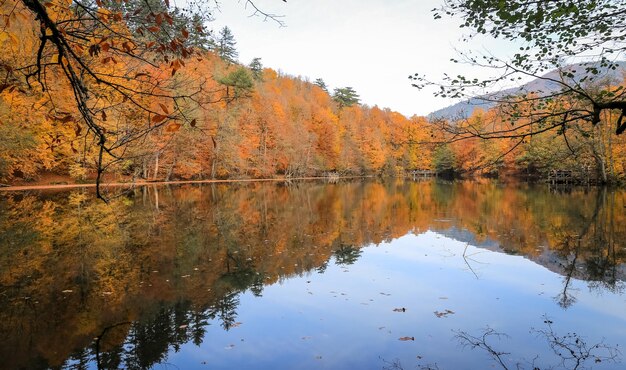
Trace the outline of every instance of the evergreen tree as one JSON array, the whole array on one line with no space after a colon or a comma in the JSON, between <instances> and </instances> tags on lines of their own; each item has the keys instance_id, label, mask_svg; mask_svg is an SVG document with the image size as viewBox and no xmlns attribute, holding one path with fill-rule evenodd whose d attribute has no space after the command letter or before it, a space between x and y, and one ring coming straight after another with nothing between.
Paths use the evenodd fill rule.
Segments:
<instances>
[{"instance_id":1,"label":"evergreen tree","mask_svg":"<svg viewBox=\"0 0 626 370\"><path fill-rule=\"evenodd\" d=\"M319 87L323 90L327 92L328 92L328 88L325 82L322 78L318 78L312 83L315 85Z\"/></svg>"},{"instance_id":2,"label":"evergreen tree","mask_svg":"<svg viewBox=\"0 0 626 370\"><path fill-rule=\"evenodd\" d=\"M261 58L257 57L253 59L249 65L249 67L252 73L252 77L257 81L263 81L263 66L261 62Z\"/></svg>"},{"instance_id":3,"label":"evergreen tree","mask_svg":"<svg viewBox=\"0 0 626 370\"><path fill-rule=\"evenodd\" d=\"M188 39L189 45L205 50L211 50L214 45L210 32L205 32L203 26L204 20L199 14L194 14L191 19L191 25L193 28L194 32L189 33Z\"/></svg>"},{"instance_id":4,"label":"evergreen tree","mask_svg":"<svg viewBox=\"0 0 626 370\"><path fill-rule=\"evenodd\" d=\"M240 98L249 97L250 93L253 89L253 82L249 72L246 68L240 67L222 78L218 79L218 82L226 87L226 101L229 102Z\"/></svg>"},{"instance_id":5,"label":"evergreen tree","mask_svg":"<svg viewBox=\"0 0 626 370\"><path fill-rule=\"evenodd\" d=\"M236 42L233 34L229 27L225 25L225 27L221 29L215 42L215 51L220 58L225 61L231 63L237 63L238 53L236 49Z\"/></svg>"},{"instance_id":6,"label":"evergreen tree","mask_svg":"<svg viewBox=\"0 0 626 370\"><path fill-rule=\"evenodd\" d=\"M349 107L355 104L359 104L360 100L360 97L352 87L346 87L342 88L334 88L333 99L338 105L340 109L344 107Z\"/></svg>"}]
</instances>

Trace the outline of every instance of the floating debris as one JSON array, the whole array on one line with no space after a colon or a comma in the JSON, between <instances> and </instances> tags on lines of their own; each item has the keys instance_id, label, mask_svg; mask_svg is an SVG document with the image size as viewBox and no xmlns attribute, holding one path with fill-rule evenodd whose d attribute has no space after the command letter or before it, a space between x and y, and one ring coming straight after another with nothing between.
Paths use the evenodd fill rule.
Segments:
<instances>
[{"instance_id":1,"label":"floating debris","mask_svg":"<svg viewBox=\"0 0 626 370\"><path fill-rule=\"evenodd\" d=\"M434 313L438 318L447 317L447 316L455 313L454 311L447 309L446 310L441 312L439 311L434 311Z\"/></svg>"},{"instance_id":2,"label":"floating debris","mask_svg":"<svg viewBox=\"0 0 626 370\"><path fill-rule=\"evenodd\" d=\"M395 312L406 312L406 308L402 307L403 308L396 308L392 310Z\"/></svg>"},{"instance_id":3,"label":"floating debris","mask_svg":"<svg viewBox=\"0 0 626 370\"><path fill-rule=\"evenodd\" d=\"M414 341L415 339L414 337L410 337L407 336L399 338L400 341Z\"/></svg>"}]
</instances>

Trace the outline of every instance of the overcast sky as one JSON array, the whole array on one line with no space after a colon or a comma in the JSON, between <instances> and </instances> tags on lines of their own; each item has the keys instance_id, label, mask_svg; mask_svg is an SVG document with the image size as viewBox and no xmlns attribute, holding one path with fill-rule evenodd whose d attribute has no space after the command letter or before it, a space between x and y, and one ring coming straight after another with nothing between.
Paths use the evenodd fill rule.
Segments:
<instances>
[{"instance_id":1,"label":"overcast sky","mask_svg":"<svg viewBox=\"0 0 626 370\"><path fill-rule=\"evenodd\" d=\"M488 40L474 41L471 46L460 42L463 32L458 26L460 21L451 19L433 20L431 9L440 6L443 0L286 0L256 0L255 5L268 12L281 15L286 27L281 27L271 20L265 21L259 17L249 17L254 9L244 7L246 0L223 0L211 28L217 31L225 25L230 27L236 39L240 63L247 64L255 57L261 57L264 66L279 70L286 74L308 78L312 81L321 76L330 88L351 86L360 94L362 102L371 106L387 107L408 116L423 115L456 102L446 99L433 97L432 90L420 91L412 87L408 76L417 72L438 79L445 72L452 74L467 73L469 67L456 65L449 60L457 55L455 49L477 48L490 51L504 47Z\"/></svg>"}]
</instances>

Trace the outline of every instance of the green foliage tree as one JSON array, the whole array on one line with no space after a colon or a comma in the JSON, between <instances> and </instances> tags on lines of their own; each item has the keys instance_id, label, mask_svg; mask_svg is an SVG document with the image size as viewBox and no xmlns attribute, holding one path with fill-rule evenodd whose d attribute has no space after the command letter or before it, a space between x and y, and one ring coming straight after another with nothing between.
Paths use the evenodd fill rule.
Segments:
<instances>
[{"instance_id":1,"label":"green foliage tree","mask_svg":"<svg viewBox=\"0 0 626 370\"><path fill-rule=\"evenodd\" d=\"M436 19L445 16L462 18L462 26L472 32L466 39L481 35L487 35L519 45L519 50L510 57L503 58L492 55L483 55L465 51L456 62L462 63L467 62L492 69L495 73L489 78L473 78L461 75L451 75L434 82L419 73L410 77L418 88L435 85L439 87L436 95L444 97L463 98L473 97L499 104L508 119L509 128L479 133L451 127L458 136L505 137L516 137L521 138L554 129L566 130L571 125L583 121L596 125L602 120L601 113L606 110L619 110L620 118L616 121L615 133L619 135L626 129L626 93L621 86L609 85L599 89L594 87L611 71L620 67L616 60L623 59L626 53L626 18L621 15L626 6L626 0L583 0L575 2L544 0L533 1L517 0L447 0L442 8L432 10ZM498 83L516 81L529 77L538 78L554 88L549 89L539 88L503 94L485 94L480 92ZM557 74L545 74L555 69Z\"/></svg>"},{"instance_id":2,"label":"green foliage tree","mask_svg":"<svg viewBox=\"0 0 626 370\"><path fill-rule=\"evenodd\" d=\"M220 31L215 41L215 45L214 50L220 58L229 63L237 64L238 52L236 49L236 41L232 32L228 26L224 26Z\"/></svg>"},{"instance_id":3,"label":"green foliage tree","mask_svg":"<svg viewBox=\"0 0 626 370\"><path fill-rule=\"evenodd\" d=\"M229 102L233 100L245 97L248 97L253 88L254 84L249 71L245 67L240 67L222 78L218 79L218 82L226 87L226 101Z\"/></svg>"},{"instance_id":4,"label":"green foliage tree","mask_svg":"<svg viewBox=\"0 0 626 370\"><path fill-rule=\"evenodd\" d=\"M315 85L319 87L323 90L327 92L328 92L328 87L325 82L322 78L318 78L312 83Z\"/></svg>"},{"instance_id":5,"label":"green foliage tree","mask_svg":"<svg viewBox=\"0 0 626 370\"><path fill-rule=\"evenodd\" d=\"M252 77L257 81L262 81L263 79L263 66L261 62L261 58L255 57L257 58L253 58L253 59L249 65L249 67L252 73Z\"/></svg>"},{"instance_id":6,"label":"green foliage tree","mask_svg":"<svg viewBox=\"0 0 626 370\"><path fill-rule=\"evenodd\" d=\"M448 144L442 144L436 148L433 154L433 165L437 173L445 176L447 175L451 175L455 172L456 166L456 158L454 153Z\"/></svg>"},{"instance_id":7,"label":"green foliage tree","mask_svg":"<svg viewBox=\"0 0 626 370\"><path fill-rule=\"evenodd\" d=\"M340 109L345 107L349 107L359 103L360 101L359 95L356 92L352 87L346 87L342 88L334 88L333 99L338 105Z\"/></svg>"}]
</instances>

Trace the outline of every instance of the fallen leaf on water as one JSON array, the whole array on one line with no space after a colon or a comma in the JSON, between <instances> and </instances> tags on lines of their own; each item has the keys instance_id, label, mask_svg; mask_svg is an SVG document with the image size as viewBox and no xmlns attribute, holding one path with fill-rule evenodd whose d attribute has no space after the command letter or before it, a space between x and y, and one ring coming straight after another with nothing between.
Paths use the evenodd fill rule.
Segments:
<instances>
[{"instance_id":1,"label":"fallen leaf on water","mask_svg":"<svg viewBox=\"0 0 626 370\"><path fill-rule=\"evenodd\" d=\"M235 323L230 327L235 328L241 326L242 324L241 322L237 322Z\"/></svg>"},{"instance_id":2,"label":"fallen leaf on water","mask_svg":"<svg viewBox=\"0 0 626 370\"><path fill-rule=\"evenodd\" d=\"M180 325L179 327L180 329L184 329L188 327L188 325Z\"/></svg>"},{"instance_id":3,"label":"fallen leaf on water","mask_svg":"<svg viewBox=\"0 0 626 370\"><path fill-rule=\"evenodd\" d=\"M406 312L406 308L402 307L403 308L396 308L392 310L395 312Z\"/></svg>"},{"instance_id":4,"label":"fallen leaf on water","mask_svg":"<svg viewBox=\"0 0 626 370\"><path fill-rule=\"evenodd\" d=\"M62 293L71 293L74 291L70 289L66 289L68 290L63 290Z\"/></svg>"},{"instance_id":5,"label":"fallen leaf on water","mask_svg":"<svg viewBox=\"0 0 626 370\"><path fill-rule=\"evenodd\" d=\"M415 339L414 337L410 337L407 336L399 338L400 341L414 341Z\"/></svg>"},{"instance_id":6,"label":"fallen leaf on water","mask_svg":"<svg viewBox=\"0 0 626 370\"><path fill-rule=\"evenodd\" d=\"M439 311L434 311L434 313L438 318L445 317L451 314L454 314L454 311L447 309L446 310L441 312Z\"/></svg>"},{"instance_id":7,"label":"fallen leaf on water","mask_svg":"<svg viewBox=\"0 0 626 370\"><path fill-rule=\"evenodd\" d=\"M230 346L225 347L226 350L230 350L234 348L236 346L233 344L228 345Z\"/></svg>"}]
</instances>

